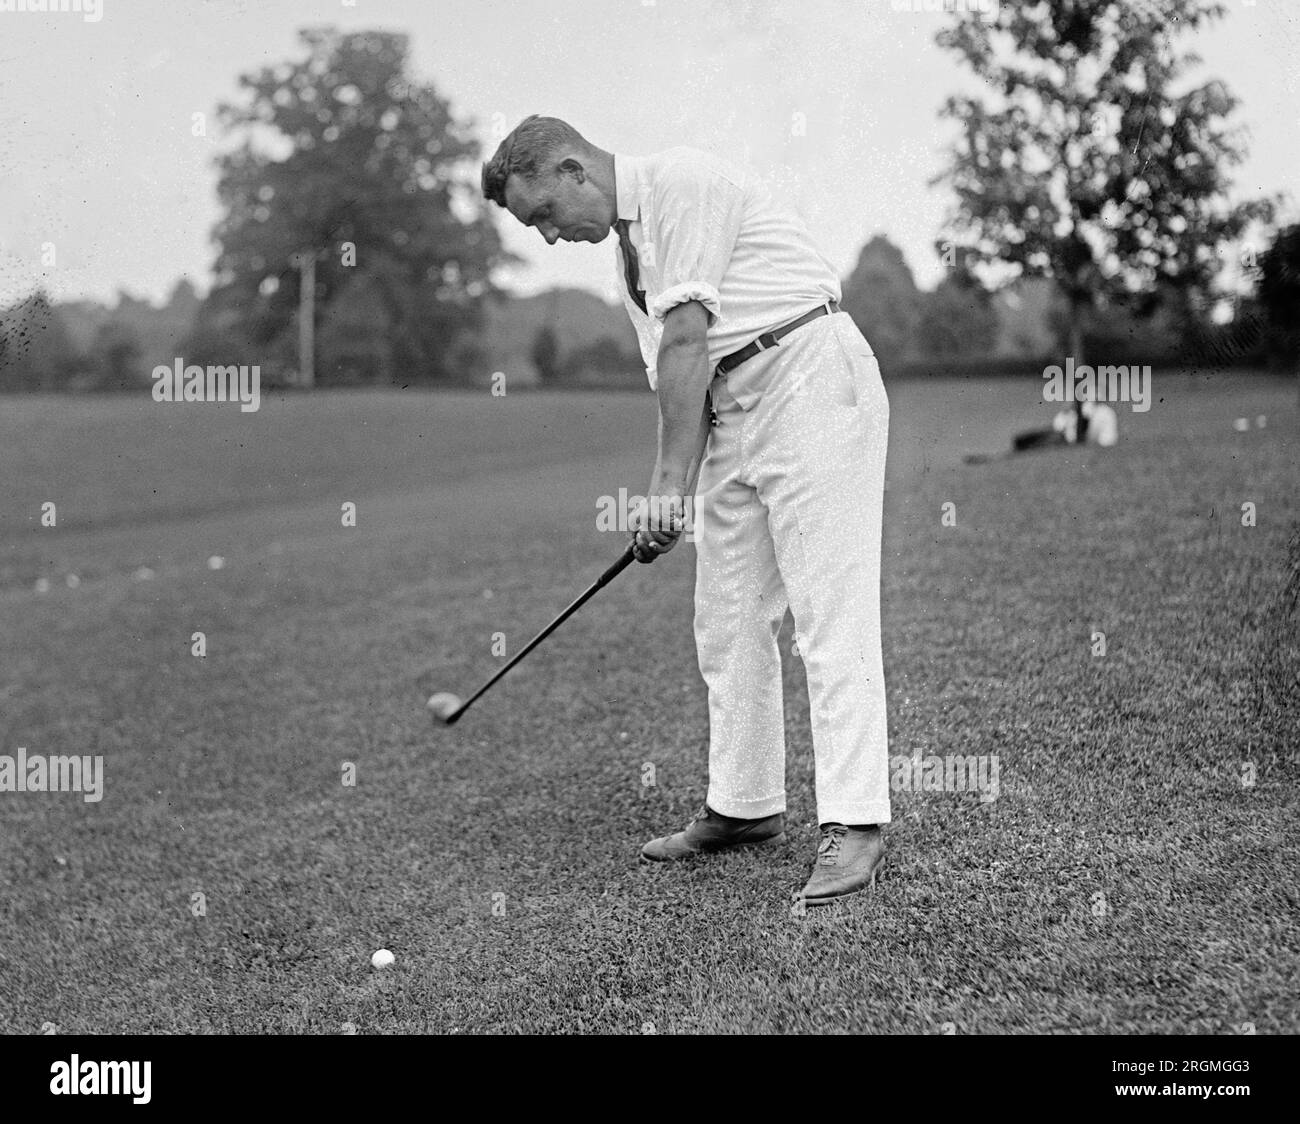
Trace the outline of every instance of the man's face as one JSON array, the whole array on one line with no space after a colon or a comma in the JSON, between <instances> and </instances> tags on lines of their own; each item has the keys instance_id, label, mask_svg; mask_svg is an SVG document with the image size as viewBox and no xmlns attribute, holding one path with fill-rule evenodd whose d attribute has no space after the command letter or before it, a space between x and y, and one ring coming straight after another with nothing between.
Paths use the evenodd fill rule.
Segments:
<instances>
[{"instance_id":1,"label":"man's face","mask_svg":"<svg viewBox=\"0 0 1300 1124\"><path fill-rule=\"evenodd\" d=\"M550 245L560 240L571 242L583 241L597 243L606 238L610 231L609 203L581 169L538 175L533 181L516 174L510 176L506 184L507 209L525 226L534 226Z\"/></svg>"}]
</instances>

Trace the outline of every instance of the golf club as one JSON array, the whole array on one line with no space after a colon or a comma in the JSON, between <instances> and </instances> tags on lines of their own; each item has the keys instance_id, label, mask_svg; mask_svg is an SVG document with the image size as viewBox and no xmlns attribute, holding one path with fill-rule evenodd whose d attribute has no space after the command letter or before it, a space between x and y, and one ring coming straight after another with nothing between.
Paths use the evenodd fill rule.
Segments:
<instances>
[{"instance_id":1,"label":"golf club","mask_svg":"<svg viewBox=\"0 0 1300 1124\"><path fill-rule=\"evenodd\" d=\"M454 724L469 708L478 699L603 587L635 559L633 544L629 544L620 557L575 600L464 702L452 693L439 693L431 697L427 705L434 719L447 726Z\"/></svg>"}]
</instances>

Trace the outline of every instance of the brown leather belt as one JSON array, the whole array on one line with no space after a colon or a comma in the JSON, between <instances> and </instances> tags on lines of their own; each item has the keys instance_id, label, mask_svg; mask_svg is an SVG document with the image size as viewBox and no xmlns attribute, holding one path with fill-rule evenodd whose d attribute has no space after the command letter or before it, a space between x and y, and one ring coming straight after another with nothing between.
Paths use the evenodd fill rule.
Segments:
<instances>
[{"instance_id":1,"label":"brown leather belt","mask_svg":"<svg viewBox=\"0 0 1300 1124\"><path fill-rule=\"evenodd\" d=\"M764 351L778 345L780 339L802 326L817 318L839 311L838 303L831 300L807 313L799 318L776 329L758 336L753 342L721 359L715 367L715 374L724 374Z\"/></svg>"}]
</instances>

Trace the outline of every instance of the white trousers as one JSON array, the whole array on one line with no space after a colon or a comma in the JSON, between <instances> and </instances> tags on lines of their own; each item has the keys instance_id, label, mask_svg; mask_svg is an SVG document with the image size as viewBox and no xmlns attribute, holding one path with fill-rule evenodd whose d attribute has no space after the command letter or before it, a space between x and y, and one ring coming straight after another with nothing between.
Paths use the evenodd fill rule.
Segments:
<instances>
[{"instance_id":1,"label":"white trousers","mask_svg":"<svg viewBox=\"0 0 1300 1124\"><path fill-rule=\"evenodd\" d=\"M784 721L778 632L788 606L794 618L796 642L808 677L819 823L876 824L890 821L887 721L880 625L880 571L882 516L889 406L875 356L850 317L841 312L810 322L752 361L767 387L743 408L726 386L727 375L713 379L710 389L720 424L711 430L695 496L696 581L695 632L699 665L708 689L710 733L708 805L728 817L759 818L786 810ZM747 389L757 375L746 370Z\"/></svg>"}]
</instances>

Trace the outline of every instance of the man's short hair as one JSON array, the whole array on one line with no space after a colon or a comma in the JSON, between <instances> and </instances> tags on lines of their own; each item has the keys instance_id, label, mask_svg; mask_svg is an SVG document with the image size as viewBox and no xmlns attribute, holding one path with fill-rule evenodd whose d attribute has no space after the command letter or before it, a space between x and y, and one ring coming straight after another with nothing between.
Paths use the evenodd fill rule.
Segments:
<instances>
[{"instance_id":1,"label":"man's short hair","mask_svg":"<svg viewBox=\"0 0 1300 1124\"><path fill-rule=\"evenodd\" d=\"M543 172L559 150L574 147L586 150L592 147L574 128L564 121L556 118L531 115L524 120L501 142L492 158L482 168L482 188L484 196L504 208L506 204L505 189L508 178L514 173L531 180Z\"/></svg>"}]
</instances>

